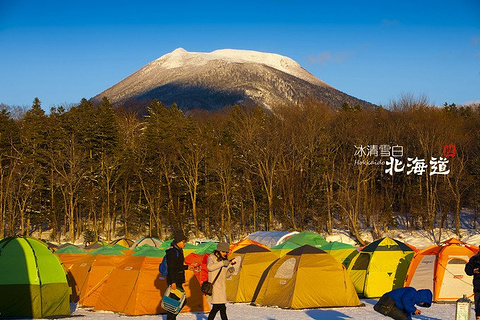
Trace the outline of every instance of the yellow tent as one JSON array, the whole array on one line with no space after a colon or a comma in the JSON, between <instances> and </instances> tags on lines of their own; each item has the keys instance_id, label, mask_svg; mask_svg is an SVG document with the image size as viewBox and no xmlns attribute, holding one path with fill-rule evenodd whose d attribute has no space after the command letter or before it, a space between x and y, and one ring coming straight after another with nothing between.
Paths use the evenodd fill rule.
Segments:
<instances>
[{"instance_id":1,"label":"yellow tent","mask_svg":"<svg viewBox=\"0 0 480 320\"><path fill-rule=\"evenodd\" d=\"M125 238L122 238L112 241L110 245L112 246L116 244L120 245L124 247L129 248L133 246L134 242L135 241Z\"/></svg>"},{"instance_id":2,"label":"yellow tent","mask_svg":"<svg viewBox=\"0 0 480 320\"><path fill-rule=\"evenodd\" d=\"M361 305L349 276L345 268L341 263L321 249L306 245L291 251L286 255L278 260L265 271L253 297L252 304L296 309L326 307L353 306Z\"/></svg>"},{"instance_id":3,"label":"yellow tent","mask_svg":"<svg viewBox=\"0 0 480 320\"><path fill-rule=\"evenodd\" d=\"M236 264L234 265L235 271L231 276L227 277L226 285L227 299L232 302L251 302L258 283L263 273L278 257L268 249L255 245L249 245L234 252L229 258L235 258Z\"/></svg>"},{"instance_id":4,"label":"yellow tent","mask_svg":"<svg viewBox=\"0 0 480 320\"><path fill-rule=\"evenodd\" d=\"M397 240L386 237L371 243L362 249L359 254L354 257L349 265L348 270L356 290L358 294L366 298L374 298L381 297L384 293L403 286L405 277L414 252L409 246Z\"/></svg>"},{"instance_id":5,"label":"yellow tent","mask_svg":"<svg viewBox=\"0 0 480 320\"><path fill-rule=\"evenodd\" d=\"M230 252L234 252L238 250L243 247L245 247L249 245L255 245L263 247L267 249L269 248L265 245L259 242L247 238L245 239L232 244L230 244Z\"/></svg>"}]
</instances>

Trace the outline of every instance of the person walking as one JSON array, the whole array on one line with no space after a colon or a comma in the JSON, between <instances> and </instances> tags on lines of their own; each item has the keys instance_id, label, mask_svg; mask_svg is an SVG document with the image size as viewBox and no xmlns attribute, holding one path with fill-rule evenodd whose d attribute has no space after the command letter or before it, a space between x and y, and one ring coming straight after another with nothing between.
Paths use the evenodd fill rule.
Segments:
<instances>
[{"instance_id":1,"label":"person walking","mask_svg":"<svg viewBox=\"0 0 480 320\"><path fill-rule=\"evenodd\" d=\"M421 311L414 306L416 305L429 308L431 305L433 296L431 291L427 289L421 289L417 291L414 287L404 287L402 288L398 288L386 293L382 296L374 307L374 310L384 315L392 318L396 320L411 320L413 315L420 315Z\"/></svg>"},{"instance_id":2,"label":"person walking","mask_svg":"<svg viewBox=\"0 0 480 320\"><path fill-rule=\"evenodd\" d=\"M179 230L174 232L171 247L166 250L165 258L167 263L167 268L168 272L166 277L167 283L171 288L172 291L178 290L184 293L183 285L185 282L185 272L188 268L188 266L184 264L184 257L183 248L186 246L187 238L182 231ZM167 311L167 320L172 320L176 319L177 315Z\"/></svg>"},{"instance_id":3,"label":"person walking","mask_svg":"<svg viewBox=\"0 0 480 320\"><path fill-rule=\"evenodd\" d=\"M226 282L227 274L234 272L234 268L235 260L228 261L229 244L225 242L221 242L217 244L217 249L207 258L208 281L213 284L212 296L208 298L210 303L212 304L212 308L208 316L208 320L213 320L219 311L222 320L228 320L226 309Z\"/></svg>"},{"instance_id":4,"label":"person walking","mask_svg":"<svg viewBox=\"0 0 480 320\"><path fill-rule=\"evenodd\" d=\"M465 266L465 273L470 276L473 276L473 282L474 300L476 320L480 320L480 253L478 253L471 257L468 262Z\"/></svg>"}]
</instances>

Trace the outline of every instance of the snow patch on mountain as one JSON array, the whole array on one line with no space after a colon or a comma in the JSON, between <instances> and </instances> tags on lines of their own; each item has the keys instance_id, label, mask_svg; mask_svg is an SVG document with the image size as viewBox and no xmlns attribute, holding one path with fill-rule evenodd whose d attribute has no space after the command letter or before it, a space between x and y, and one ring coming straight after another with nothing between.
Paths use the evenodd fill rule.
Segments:
<instances>
[{"instance_id":1,"label":"snow patch on mountain","mask_svg":"<svg viewBox=\"0 0 480 320\"><path fill-rule=\"evenodd\" d=\"M329 85L320 80L301 67L296 61L288 57L272 53L267 53L249 50L225 49L216 50L211 52L189 52L182 48L178 48L170 53L164 55L154 61L155 66L160 66L166 69L171 69L189 66L196 67L204 65L211 61L218 60L233 63L255 63L262 64L304 80L318 85L329 86Z\"/></svg>"}]
</instances>

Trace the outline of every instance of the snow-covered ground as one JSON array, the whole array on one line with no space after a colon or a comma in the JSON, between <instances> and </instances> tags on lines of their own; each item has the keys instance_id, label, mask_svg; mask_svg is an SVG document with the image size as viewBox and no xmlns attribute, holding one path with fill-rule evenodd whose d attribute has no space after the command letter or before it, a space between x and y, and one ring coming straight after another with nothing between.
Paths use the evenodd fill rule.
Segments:
<instances>
[{"instance_id":1,"label":"snow-covered ground","mask_svg":"<svg viewBox=\"0 0 480 320\"><path fill-rule=\"evenodd\" d=\"M227 313L230 320L248 320L252 319L265 320L306 320L319 319L323 320L340 319L359 319L378 320L387 318L373 310L373 306L377 300L371 299L361 299L365 307L347 308L329 308L298 310L283 309L272 307L264 307L252 306L248 304L227 304ZM387 235L413 245L420 249L422 249L434 244L433 236L424 231L417 231L407 232L403 230L391 230ZM413 319L434 320L440 319L444 320L455 319L455 304L439 304L435 303L429 308L420 308L422 314L418 316L414 316ZM72 317L81 317L82 320L89 320L132 319L132 316L117 314L110 312L97 312L87 309L78 308L73 314ZM470 244L480 245L480 234L477 230L471 229L462 229L462 240ZM332 235L325 237L329 241L339 241L355 245L355 242L350 238L346 232L337 230ZM187 320L187 319L206 320L209 315L204 313L182 313L176 318ZM166 319L166 315L153 315L149 316L141 316L133 317L133 319L144 320L153 320ZM456 237L451 231L442 230L442 241L452 237ZM368 232L363 234L365 240L372 241L371 236ZM474 312L472 307L472 319L474 319ZM217 319L221 318L217 313Z\"/></svg>"},{"instance_id":2,"label":"snow-covered ground","mask_svg":"<svg viewBox=\"0 0 480 320\"><path fill-rule=\"evenodd\" d=\"M373 306L377 300L367 299L362 300L365 305L364 307L348 308L330 308L299 310L292 310L268 307L263 307L251 306L247 304L227 304L227 310L228 318L232 320L309 320L316 319L320 320L343 319L352 319L385 320L387 318L373 310ZM153 320L166 319L166 315L139 316L134 317L107 312L95 312L84 309L78 309L72 316L79 317L83 320L103 320L124 319ZM440 320L455 319L455 304L434 304L429 308L420 308L422 314L418 316L413 316L413 319L434 320ZM182 313L178 315L177 319L182 320L206 320L209 315L205 313ZM216 319L221 319L218 313ZM472 309L472 319L474 314Z\"/></svg>"},{"instance_id":3,"label":"snow-covered ground","mask_svg":"<svg viewBox=\"0 0 480 320\"><path fill-rule=\"evenodd\" d=\"M248 320L252 319L265 320L304 320L319 319L323 320L340 319L365 319L372 320L389 319L373 310L373 306L377 300L371 299L360 299L366 306L353 308L330 308L295 310L283 309L272 307L260 307L247 304L227 304L227 313L230 320ZM391 230L383 235L403 241L422 249L434 244L434 239L439 237L439 229L429 232L420 230L414 231L406 231L401 227L397 230ZM108 320L112 319L147 320L153 320L166 319L166 315L138 316L134 317L110 312L99 312L88 309L78 308L71 316L85 320ZM455 304L439 304L435 303L429 308L419 308L423 313L418 316L413 316L413 319L433 320L440 319L444 320L455 319ZM472 214L464 211L462 218L461 240L472 245L480 245L480 233L472 224ZM325 236L327 241L337 241L357 245L354 240L349 237L348 232L341 230L335 230L332 235ZM181 320L193 319L198 320L207 320L208 314L204 313L181 313L177 318ZM441 235L441 242L453 237L458 238L451 230L443 229ZM369 232L362 232L362 238L369 242L374 240ZM474 319L474 312L472 307L471 319ZM216 318L221 319L218 313ZM81 244L80 238L77 243Z\"/></svg>"}]
</instances>

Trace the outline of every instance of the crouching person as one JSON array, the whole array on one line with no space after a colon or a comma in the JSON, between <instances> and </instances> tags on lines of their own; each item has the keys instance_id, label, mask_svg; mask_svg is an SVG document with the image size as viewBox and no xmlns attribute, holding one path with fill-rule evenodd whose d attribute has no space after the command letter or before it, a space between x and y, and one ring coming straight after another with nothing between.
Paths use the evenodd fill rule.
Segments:
<instances>
[{"instance_id":1,"label":"crouching person","mask_svg":"<svg viewBox=\"0 0 480 320\"><path fill-rule=\"evenodd\" d=\"M427 289L416 290L414 287L405 287L403 288L399 288L386 293L382 296L374 307L374 310L384 315L392 318L396 320L411 320L413 315L420 315L421 311L415 307L415 305L423 307L430 307L432 302L432 292Z\"/></svg>"}]
</instances>

